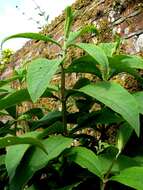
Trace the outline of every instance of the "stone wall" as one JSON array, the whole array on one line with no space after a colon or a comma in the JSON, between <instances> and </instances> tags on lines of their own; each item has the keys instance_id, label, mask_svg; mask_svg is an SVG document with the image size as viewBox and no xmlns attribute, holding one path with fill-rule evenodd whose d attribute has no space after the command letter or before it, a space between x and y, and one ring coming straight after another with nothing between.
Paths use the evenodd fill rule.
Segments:
<instances>
[{"instance_id":1,"label":"stone wall","mask_svg":"<svg viewBox=\"0 0 143 190\"><path fill-rule=\"evenodd\" d=\"M122 47L122 51L132 54L138 54L143 55L143 5L142 0L82 0L77 0L72 6L72 10L77 11L77 15L74 22L72 30L74 31L80 28L84 25L88 24L92 24L96 26L100 32L100 34L98 37L91 35L86 35L80 40L83 42L92 42L92 43L113 41L115 37L115 34L119 34L124 40ZM16 52L13 57L10 66L7 70L3 75L3 77L10 74L12 70L12 67L19 67L24 61L24 63L38 57L45 57L51 59L57 57L59 51L58 47L54 45L49 43L47 44L43 42L39 41L31 40L26 43L23 48ZM64 11L60 16L55 19L50 25L44 27L41 33L51 35L55 39L62 43L63 37L63 29L65 16ZM69 49L69 61L74 58L78 56L82 53L81 50L77 50ZM69 79L71 82L75 79L73 74Z\"/></svg>"}]
</instances>

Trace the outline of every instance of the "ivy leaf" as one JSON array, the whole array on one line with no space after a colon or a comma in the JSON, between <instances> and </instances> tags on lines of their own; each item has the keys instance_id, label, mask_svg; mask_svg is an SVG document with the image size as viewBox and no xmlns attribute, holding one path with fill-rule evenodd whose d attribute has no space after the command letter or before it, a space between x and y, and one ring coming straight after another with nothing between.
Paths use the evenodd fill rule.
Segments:
<instances>
[{"instance_id":1,"label":"ivy leaf","mask_svg":"<svg viewBox=\"0 0 143 190\"><path fill-rule=\"evenodd\" d=\"M35 60L34 60L29 64L27 72L27 80L28 90L30 95L33 102L36 102L38 98L42 95L47 88L53 76L56 72L61 62L61 60L50 60L43 58L39 58Z\"/></svg>"},{"instance_id":2,"label":"ivy leaf","mask_svg":"<svg viewBox=\"0 0 143 190\"><path fill-rule=\"evenodd\" d=\"M84 93L95 98L99 101L103 103L110 108L121 115L131 126L135 131L138 136L139 136L140 131L139 118L139 113L138 104L134 97L125 89L120 85L114 82L109 82L111 81L107 82L100 82L94 85L93 84L82 87L79 91Z\"/></svg>"},{"instance_id":3,"label":"ivy leaf","mask_svg":"<svg viewBox=\"0 0 143 190\"><path fill-rule=\"evenodd\" d=\"M123 184L136 189L138 190L142 190L143 188L142 184L143 172L143 167L132 167L128 168L124 170L121 171L119 175L114 176L110 178L110 180L115 181L116 181Z\"/></svg>"},{"instance_id":4,"label":"ivy leaf","mask_svg":"<svg viewBox=\"0 0 143 190\"><path fill-rule=\"evenodd\" d=\"M7 37L2 41L1 46L2 47L5 42L11 39L16 38L26 38L34 40L40 40L46 42L51 42L59 46L60 47L62 46L56 41L49 36L45 36L44 34L36 33L20 33L18 34L12 35L8 37Z\"/></svg>"}]
</instances>

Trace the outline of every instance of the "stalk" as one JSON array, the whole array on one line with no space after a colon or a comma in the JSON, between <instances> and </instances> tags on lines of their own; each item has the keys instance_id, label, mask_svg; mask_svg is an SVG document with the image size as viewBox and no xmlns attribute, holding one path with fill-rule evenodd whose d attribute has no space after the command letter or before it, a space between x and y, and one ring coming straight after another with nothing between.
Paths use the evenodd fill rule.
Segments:
<instances>
[{"instance_id":1,"label":"stalk","mask_svg":"<svg viewBox=\"0 0 143 190\"><path fill-rule=\"evenodd\" d=\"M64 134L67 135L67 118L66 103L65 88L65 72L64 67L62 62L61 65L61 95L62 109L62 118L64 129Z\"/></svg>"},{"instance_id":2,"label":"stalk","mask_svg":"<svg viewBox=\"0 0 143 190\"><path fill-rule=\"evenodd\" d=\"M112 161L111 165L110 165L108 170L105 176L100 185L100 189L103 190L105 190L106 184L108 182L108 178L110 174L111 170L113 167L115 163L118 158L118 156L119 156L121 152L119 151L116 156Z\"/></svg>"}]
</instances>

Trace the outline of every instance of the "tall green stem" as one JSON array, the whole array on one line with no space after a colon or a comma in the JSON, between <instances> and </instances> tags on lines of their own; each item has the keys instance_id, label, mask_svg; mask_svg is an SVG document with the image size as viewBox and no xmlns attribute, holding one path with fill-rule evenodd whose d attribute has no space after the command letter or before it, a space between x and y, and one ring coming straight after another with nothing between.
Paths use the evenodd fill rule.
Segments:
<instances>
[{"instance_id":1,"label":"tall green stem","mask_svg":"<svg viewBox=\"0 0 143 190\"><path fill-rule=\"evenodd\" d=\"M67 134L67 118L66 107L66 103L65 88L65 72L64 67L62 62L61 65L61 95L62 109L62 119L64 128L64 132L66 136Z\"/></svg>"}]
</instances>

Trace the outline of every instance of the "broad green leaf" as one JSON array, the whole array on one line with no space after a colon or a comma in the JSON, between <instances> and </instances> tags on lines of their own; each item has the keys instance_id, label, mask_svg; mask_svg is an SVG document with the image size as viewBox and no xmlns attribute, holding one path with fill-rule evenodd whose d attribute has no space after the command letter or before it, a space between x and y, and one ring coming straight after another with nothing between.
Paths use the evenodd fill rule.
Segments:
<instances>
[{"instance_id":1,"label":"broad green leaf","mask_svg":"<svg viewBox=\"0 0 143 190\"><path fill-rule=\"evenodd\" d=\"M0 155L0 166L5 164L5 155Z\"/></svg>"},{"instance_id":2,"label":"broad green leaf","mask_svg":"<svg viewBox=\"0 0 143 190\"><path fill-rule=\"evenodd\" d=\"M66 9L66 16L64 26L64 35L66 39L68 38L70 31L74 16L72 10L70 6L69 5Z\"/></svg>"},{"instance_id":3,"label":"broad green leaf","mask_svg":"<svg viewBox=\"0 0 143 190\"><path fill-rule=\"evenodd\" d=\"M25 153L28 149L30 146L30 144L20 144L18 145L11 146L6 148L7 152L5 162L9 177L10 181L11 181L11 180L15 174L16 170L16 169L20 163ZM23 135L21 136L24 137L36 137L34 138L38 137L39 133L40 132L33 131L35 132L30 132Z\"/></svg>"},{"instance_id":4,"label":"broad green leaf","mask_svg":"<svg viewBox=\"0 0 143 190\"><path fill-rule=\"evenodd\" d=\"M82 49L88 53L99 65L99 68L102 74L103 79L107 79L108 78L109 70L109 64L108 59L104 51L98 46L94 44L80 43L76 43L78 44L72 44Z\"/></svg>"},{"instance_id":5,"label":"broad green leaf","mask_svg":"<svg viewBox=\"0 0 143 190\"><path fill-rule=\"evenodd\" d=\"M35 33L20 33L18 34L12 35L8 37L7 37L4 39L3 40L1 44L2 47L4 43L9 40L15 38L26 38L34 40L40 40L46 42L51 42L61 47L59 43L51 38L51 37L43 35L45 34Z\"/></svg>"},{"instance_id":6,"label":"broad green leaf","mask_svg":"<svg viewBox=\"0 0 143 190\"><path fill-rule=\"evenodd\" d=\"M107 82L100 82L94 85L95 84L88 85L84 87L82 87L79 91L84 93L95 98L99 101L103 103L110 108L121 115L131 126L135 131L138 136L139 136L140 131L139 120L139 113L138 104L134 97L125 89L120 85L116 83L111 81Z\"/></svg>"},{"instance_id":7,"label":"broad green leaf","mask_svg":"<svg viewBox=\"0 0 143 190\"><path fill-rule=\"evenodd\" d=\"M29 64L27 72L27 80L28 90L32 100L34 101L32 102L36 102L38 98L42 95L47 88L53 76L56 72L61 62L61 60L50 60L43 58L39 58L35 60L34 60Z\"/></svg>"},{"instance_id":8,"label":"broad green leaf","mask_svg":"<svg viewBox=\"0 0 143 190\"><path fill-rule=\"evenodd\" d=\"M122 74L123 73L127 73L135 77L135 79L136 79L142 84L143 83L143 79L137 70L133 68L128 67L124 67L124 65L123 65L119 67L114 66L116 67L112 66L114 67L111 66L110 74L110 78L111 78L116 75L120 73Z\"/></svg>"},{"instance_id":9,"label":"broad green leaf","mask_svg":"<svg viewBox=\"0 0 143 190\"><path fill-rule=\"evenodd\" d=\"M115 123L118 124L124 121L124 119L122 118L116 113L109 109L105 108L101 110L95 112L87 113L85 115L82 113L77 119L77 123L78 125L70 131L72 132L70 133L73 133L84 128L92 128L96 130L100 124L105 125L110 125Z\"/></svg>"},{"instance_id":10,"label":"broad green leaf","mask_svg":"<svg viewBox=\"0 0 143 190\"><path fill-rule=\"evenodd\" d=\"M14 92L2 99L0 99L0 110L8 108L15 105L19 104L24 101L30 101L30 97L28 92L27 89L22 89Z\"/></svg>"},{"instance_id":11,"label":"broad green leaf","mask_svg":"<svg viewBox=\"0 0 143 190\"><path fill-rule=\"evenodd\" d=\"M93 34L99 34L97 28L93 25L88 25L83 27L79 30L74 32L70 32L69 35L67 42L67 46L68 46L75 41L78 37L82 36L87 33L93 33L91 34L95 33Z\"/></svg>"},{"instance_id":12,"label":"broad green leaf","mask_svg":"<svg viewBox=\"0 0 143 190\"><path fill-rule=\"evenodd\" d=\"M98 62L90 56L88 55L86 56L84 56L74 60L71 64L66 70L67 73L73 73L71 72L80 73L89 73L97 75L100 79L101 78L101 74L100 71L97 66Z\"/></svg>"},{"instance_id":13,"label":"broad green leaf","mask_svg":"<svg viewBox=\"0 0 143 190\"><path fill-rule=\"evenodd\" d=\"M139 91L141 92L137 92L133 94L134 97L138 103L140 113L143 114L143 91Z\"/></svg>"},{"instance_id":14,"label":"broad green leaf","mask_svg":"<svg viewBox=\"0 0 143 190\"><path fill-rule=\"evenodd\" d=\"M55 134L63 134L64 132L64 127L62 122L58 121L56 122L50 126L48 127L44 130L43 130L39 136L40 138L44 138L48 136L48 135Z\"/></svg>"},{"instance_id":15,"label":"broad green leaf","mask_svg":"<svg viewBox=\"0 0 143 190\"><path fill-rule=\"evenodd\" d=\"M97 156L99 157L98 158L102 164L101 165L102 174L105 175L108 171L112 164L113 164L113 165L110 172L112 174L116 174L120 172L120 171L130 167L136 166L140 166L140 165L137 161L130 157L122 155L118 155L120 156L115 160L115 158L117 154L117 152L112 152L112 149L111 148L107 148L111 150L109 151L110 150L106 151L107 150L103 151L106 152L101 154ZM113 163L114 161L114 165Z\"/></svg>"},{"instance_id":16,"label":"broad green leaf","mask_svg":"<svg viewBox=\"0 0 143 190\"><path fill-rule=\"evenodd\" d=\"M124 170L121 171L119 175L114 176L109 179L115 181L116 181L123 184L136 189L137 190L142 190L143 188L143 180L142 182L143 176L143 167L132 167L128 168Z\"/></svg>"},{"instance_id":17,"label":"broad green leaf","mask_svg":"<svg viewBox=\"0 0 143 190\"><path fill-rule=\"evenodd\" d=\"M24 115L25 114L30 116L31 119L33 116L37 116L38 119L42 119L40 118L44 117L44 114L41 108L34 108L30 109L21 115Z\"/></svg>"},{"instance_id":18,"label":"broad green leaf","mask_svg":"<svg viewBox=\"0 0 143 190\"><path fill-rule=\"evenodd\" d=\"M0 81L0 87L1 87L16 80L20 78L17 76L13 76L13 77L6 79Z\"/></svg>"},{"instance_id":19,"label":"broad green leaf","mask_svg":"<svg viewBox=\"0 0 143 190\"><path fill-rule=\"evenodd\" d=\"M65 149L70 147L73 140L73 139L61 136L52 136L47 139L43 140L42 144L43 143L45 148L48 153L48 155L47 156L44 152L37 148L34 149L33 150L31 146L31 151L27 152L27 154L17 169L16 174L12 180L10 184L10 190L21 190L26 184L29 180L34 174L37 171L41 169L47 165L49 161L55 158L61 154Z\"/></svg>"},{"instance_id":20,"label":"broad green leaf","mask_svg":"<svg viewBox=\"0 0 143 190\"><path fill-rule=\"evenodd\" d=\"M95 153L88 149L84 147L73 147L73 148L69 150L69 155L68 153L69 157L68 158L82 167L87 169L91 172L98 176L98 177L102 178L101 171L101 165L100 161L96 155Z\"/></svg>"},{"instance_id":21,"label":"broad green leaf","mask_svg":"<svg viewBox=\"0 0 143 190\"><path fill-rule=\"evenodd\" d=\"M23 144L28 144L32 145L37 146L45 152L46 152L46 151L43 145L40 140L36 139L37 138L27 137L22 137L10 136L8 137L4 137L0 138L0 148L4 148L9 146Z\"/></svg>"},{"instance_id":22,"label":"broad green leaf","mask_svg":"<svg viewBox=\"0 0 143 190\"><path fill-rule=\"evenodd\" d=\"M116 145L119 150L120 154L122 150L125 146L131 136L131 135L133 131L133 130L129 124L128 123L124 123L119 129L117 137L117 140Z\"/></svg>"},{"instance_id":23,"label":"broad green leaf","mask_svg":"<svg viewBox=\"0 0 143 190\"><path fill-rule=\"evenodd\" d=\"M16 105L6 108L6 110L9 114L11 116L16 119L17 115Z\"/></svg>"},{"instance_id":24,"label":"broad green leaf","mask_svg":"<svg viewBox=\"0 0 143 190\"><path fill-rule=\"evenodd\" d=\"M58 111L52 111L54 112L50 112L39 120L35 121L33 121L31 125L31 129L34 130L40 127L45 128L46 128L51 125L60 120L61 120L62 116L62 113Z\"/></svg>"},{"instance_id":25,"label":"broad green leaf","mask_svg":"<svg viewBox=\"0 0 143 190\"><path fill-rule=\"evenodd\" d=\"M110 67L114 69L115 67L115 69L124 68L130 68L139 69L143 69L143 59L141 57L133 55L116 55L111 58L109 58L109 61Z\"/></svg>"},{"instance_id":26,"label":"broad green leaf","mask_svg":"<svg viewBox=\"0 0 143 190\"><path fill-rule=\"evenodd\" d=\"M117 42L113 42L115 43L99 43L98 45L105 53L108 57L112 57L112 56L116 51L117 46Z\"/></svg>"}]
</instances>

